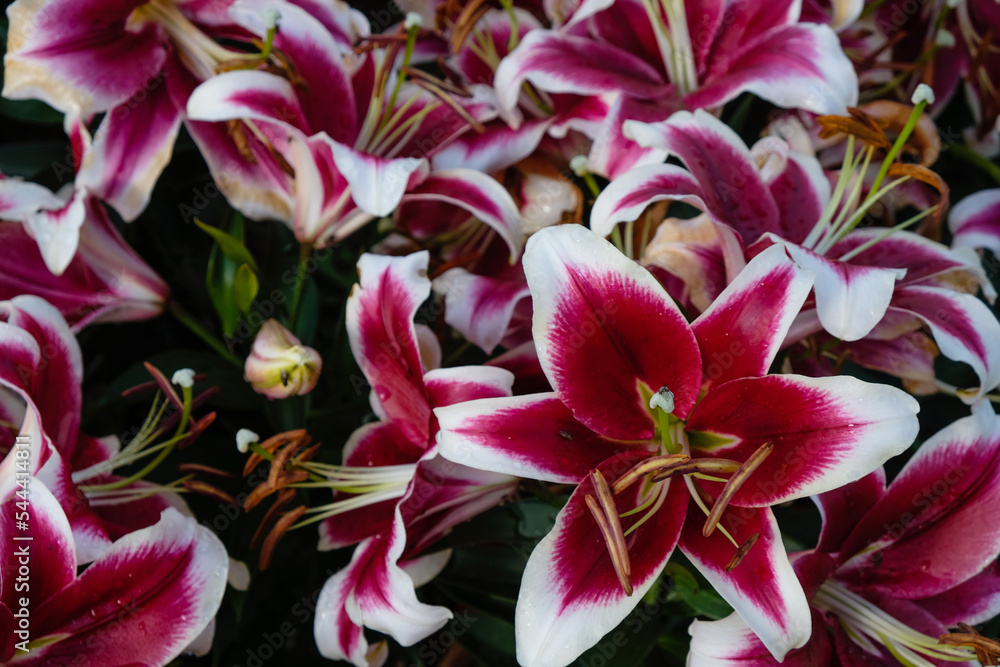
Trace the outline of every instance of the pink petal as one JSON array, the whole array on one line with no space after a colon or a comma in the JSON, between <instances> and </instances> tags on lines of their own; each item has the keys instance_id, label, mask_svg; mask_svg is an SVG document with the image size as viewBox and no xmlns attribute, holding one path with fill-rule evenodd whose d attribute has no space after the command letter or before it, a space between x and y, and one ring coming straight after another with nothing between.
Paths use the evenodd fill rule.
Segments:
<instances>
[{"instance_id":1,"label":"pink petal","mask_svg":"<svg viewBox=\"0 0 1000 667\"><path fill-rule=\"evenodd\" d=\"M867 249L851 258L850 263L874 267L906 269L905 284L911 284L927 280L937 276L963 270L975 270L966 257L941 244L914 233L902 230L882 239ZM827 255L831 257L838 257L871 240L885 234L885 229L870 228L868 229L856 229L831 248Z\"/></svg>"},{"instance_id":2,"label":"pink petal","mask_svg":"<svg viewBox=\"0 0 1000 667\"><path fill-rule=\"evenodd\" d=\"M816 304L819 319L826 331L838 338L848 341L858 340L868 334L883 317L893 296L893 288L896 282L905 276L906 270L864 266L828 259L800 246L788 243L784 244L792 258L801 266L816 273L815 284Z\"/></svg>"},{"instance_id":3,"label":"pink petal","mask_svg":"<svg viewBox=\"0 0 1000 667\"><path fill-rule=\"evenodd\" d=\"M312 134L311 128L292 85L287 79L267 72L256 70L237 70L221 73L199 85L191 94L187 104L187 114L190 119L200 121L222 121L244 119L260 121L285 123L308 134Z\"/></svg>"},{"instance_id":4,"label":"pink petal","mask_svg":"<svg viewBox=\"0 0 1000 667\"><path fill-rule=\"evenodd\" d=\"M554 393L473 401L434 409L439 425L438 443L442 457L475 468L551 482L577 483L602 461L628 448L605 439L578 422Z\"/></svg>"},{"instance_id":5,"label":"pink petal","mask_svg":"<svg viewBox=\"0 0 1000 667\"><path fill-rule=\"evenodd\" d=\"M586 495L597 495L588 477L581 483L557 517L555 526L535 548L525 569L515 614L517 661L525 667L567 665L618 625L639 602L657 578L676 544L688 499L687 491L679 480L669 481L667 490L654 485L653 493L664 492L665 499L648 521L625 538L631 565L632 597L626 596L615 572L604 540L584 500ZM598 467L611 484L639 459L637 454L617 456ZM619 514L634 509L646 498L640 498L640 483L615 497ZM641 512L622 519L622 528L626 531L646 514Z\"/></svg>"},{"instance_id":6,"label":"pink petal","mask_svg":"<svg viewBox=\"0 0 1000 667\"><path fill-rule=\"evenodd\" d=\"M613 180L600 194L595 201L591 212L590 227L596 234L606 238L618 223L637 219L648 206L659 201L681 201L701 209L706 207L700 185L689 172L674 165L661 164L640 166Z\"/></svg>"},{"instance_id":7,"label":"pink petal","mask_svg":"<svg viewBox=\"0 0 1000 667\"><path fill-rule=\"evenodd\" d=\"M417 310L430 294L431 283L426 276L428 253L423 251L401 258L364 254L359 261L360 284L353 289L347 305L347 328L352 351L362 371L372 386L371 396L374 409L380 418L396 420L397 425L410 442L427 443L431 412L424 393L423 372L413 319Z\"/></svg>"},{"instance_id":8,"label":"pink petal","mask_svg":"<svg viewBox=\"0 0 1000 667\"><path fill-rule=\"evenodd\" d=\"M46 188L40 185L17 178L0 178L0 217L4 220L25 220L31 214L39 210L55 210L63 207L65 202Z\"/></svg>"},{"instance_id":9,"label":"pink petal","mask_svg":"<svg viewBox=\"0 0 1000 667\"><path fill-rule=\"evenodd\" d=\"M541 364L557 393L579 421L607 437L624 440L647 440L655 433L648 406L640 397L639 382L655 392L666 386L674 393L675 415L685 417L696 399L701 377L701 360L693 333L673 302L653 276L616 250L611 244L577 224L545 228L530 238L523 264L533 298L533 330ZM600 359L599 373L595 374L594 361Z\"/></svg>"},{"instance_id":10,"label":"pink petal","mask_svg":"<svg viewBox=\"0 0 1000 667\"><path fill-rule=\"evenodd\" d=\"M162 80L149 82L140 96L132 98L110 110L96 132L92 146L84 155L76 182L77 186L87 188L92 194L108 203L127 221L135 219L146 207L157 179L170 160L182 117L182 110L175 106Z\"/></svg>"},{"instance_id":11,"label":"pink petal","mask_svg":"<svg viewBox=\"0 0 1000 667\"><path fill-rule=\"evenodd\" d=\"M760 377L766 374L792 323L812 287L812 275L793 264L782 246L775 245L756 256L728 287L692 325L701 350L705 376L717 385L740 377Z\"/></svg>"},{"instance_id":12,"label":"pink petal","mask_svg":"<svg viewBox=\"0 0 1000 667\"><path fill-rule=\"evenodd\" d=\"M394 159L387 159L354 150L348 146L329 140L336 167L351 186L351 196L359 208L374 216L386 216L398 206L403 195L409 187L412 178L422 181L429 168L426 159L409 157Z\"/></svg>"},{"instance_id":13,"label":"pink petal","mask_svg":"<svg viewBox=\"0 0 1000 667\"><path fill-rule=\"evenodd\" d=\"M510 250L510 262L514 262L520 254L524 241L524 234L521 228L519 210L507 190L494 179L486 174L470 169L433 170L418 186L409 189L402 197L402 202L429 201L438 201L462 208L492 228L504 239ZM364 207L359 200L359 206Z\"/></svg>"},{"instance_id":14,"label":"pink petal","mask_svg":"<svg viewBox=\"0 0 1000 667\"><path fill-rule=\"evenodd\" d=\"M862 516L885 495L886 478L884 469L880 468L870 474L854 482L812 497L822 516L823 523L817 550L834 553L840 551L842 544L858 521L858 517Z\"/></svg>"},{"instance_id":15,"label":"pink petal","mask_svg":"<svg viewBox=\"0 0 1000 667\"><path fill-rule=\"evenodd\" d=\"M56 0L43 4L22 1L14 4L9 12L10 30L5 69L4 96L17 99L39 98L63 112L77 111L86 114L108 110L131 97L160 72L168 54L159 27L151 23L127 27L129 17L145 0L110 0L93 3L79 3L72 0Z\"/></svg>"},{"instance_id":16,"label":"pink petal","mask_svg":"<svg viewBox=\"0 0 1000 667\"><path fill-rule=\"evenodd\" d=\"M853 66L844 53L837 36L829 27L807 24L797 24L778 27L760 35L740 50L716 51L720 55L712 62L701 86L685 97L684 102L690 108L715 107L733 99L743 92L750 92L776 105L787 108L799 108L819 114L844 114L848 106L856 106L858 98L858 80Z\"/></svg>"},{"instance_id":17,"label":"pink petal","mask_svg":"<svg viewBox=\"0 0 1000 667\"><path fill-rule=\"evenodd\" d=\"M531 295L526 282L500 279L472 274L462 268L452 268L434 279L434 291L445 296L445 321L452 327L488 354L492 353L504 337L512 323L517 306Z\"/></svg>"},{"instance_id":18,"label":"pink petal","mask_svg":"<svg viewBox=\"0 0 1000 667\"><path fill-rule=\"evenodd\" d=\"M425 374L424 379L430 405L437 407L441 407L478 399L504 397L510 396L514 378L513 374L503 369L484 366L465 366L430 370Z\"/></svg>"},{"instance_id":19,"label":"pink petal","mask_svg":"<svg viewBox=\"0 0 1000 667\"><path fill-rule=\"evenodd\" d=\"M676 113L663 123L649 124L629 122L624 127L624 134L641 145L661 148L678 157L685 165L700 185L702 190L701 196L709 213L719 221L727 223L739 232L747 244L753 242L765 231L778 231L779 210L746 145L734 131L719 120L699 108L694 114L684 111Z\"/></svg>"},{"instance_id":20,"label":"pink petal","mask_svg":"<svg viewBox=\"0 0 1000 667\"><path fill-rule=\"evenodd\" d=\"M777 660L781 661L789 651L803 647L809 639L812 631L810 612L805 595L785 552L776 521L770 509L727 509L721 522L738 544L743 544L755 534L761 536L739 563L727 573L726 568L736 552L736 547L717 529L708 539L702 535L705 514L692 502L689 506L678 546L752 630Z\"/></svg>"},{"instance_id":21,"label":"pink petal","mask_svg":"<svg viewBox=\"0 0 1000 667\"><path fill-rule=\"evenodd\" d=\"M641 59L617 47L585 38L548 30L536 30L529 33L512 53L502 60L496 71L494 83L502 107L509 110L515 107L525 81L546 92L589 95L618 91L635 98L648 99L656 97L667 88L657 71Z\"/></svg>"},{"instance_id":22,"label":"pink petal","mask_svg":"<svg viewBox=\"0 0 1000 667\"><path fill-rule=\"evenodd\" d=\"M782 172L767 184L779 212L779 236L788 240L802 242L816 223L829 201L831 194L830 184L822 167L815 158L790 150Z\"/></svg>"},{"instance_id":23,"label":"pink petal","mask_svg":"<svg viewBox=\"0 0 1000 667\"><path fill-rule=\"evenodd\" d=\"M843 546L842 559L848 560L840 569L838 577L853 585L864 586L899 597L912 599L938 595L976 575L994 561L1000 548L1000 532L990 517L1000 499L1000 421L988 407L980 406L975 415L957 421L926 441L891 484L883 498L864 516Z\"/></svg>"},{"instance_id":24,"label":"pink petal","mask_svg":"<svg viewBox=\"0 0 1000 667\"><path fill-rule=\"evenodd\" d=\"M779 667L827 667L832 664L833 650L823 617L818 611L811 609L813 632L806 646L789 651L779 663L737 613L718 621L694 621L688 629L692 639L687 663L688 667Z\"/></svg>"},{"instance_id":25,"label":"pink petal","mask_svg":"<svg viewBox=\"0 0 1000 667\"><path fill-rule=\"evenodd\" d=\"M988 306L974 296L944 288L925 286L908 286L897 290L892 303L893 308L917 315L930 329L935 341L945 356L969 364L979 377L980 385L977 390L965 392L961 398L968 403L973 403L1000 383L1000 324Z\"/></svg>"},{"instance_id":26,"label":"pink petal","mask_svg":"<svg viewBox=\"0 0 1000 667\"><path fill-rule=\"evenodd\" d=\"M524 123L515 129L502 122L497 122L487 125L486 133L467 132L434 154L430 164L435 170L464 168L490 173L506 168L527 157L534 152L551 123L551 120L532 120Z\"/></svg>"},{"instance_id":27,"label":"pink petal","mask_svg":"<svg viewBox=\"0 0 1000 667\"><path fill-rule=\"evenodd\" d=\"M74 581L44 602L34 618L33 630L41 635L66 634L64 639L32 652L33 664L50 664L74 658L84 652L92 659L103 664L166 663L181 653L202 631L216 613L224 593L229 565L225 547L211 531L173 509L166 509L157 524L124 537ZM102 641L113 630L116 641Z\"/></svg>"},{"instance_id":28,"label":"pink petal","mask_svg":"<svg viewBox=\"0 0 1000 667\"><path fill-rule=\"evenodd\" d=\"M1000 256L1000 189L990 189L977 192L963 199L950 210L948 222L953 236L952 248L986 248L991 250L996 256Z\"/></svg>"},{"instance_id":29,"label":"pink petal","mask_svg":"<svg viewBox=\"0 0 1000 667\"><path fill-rule=\"evenodd\" d=\"M993 562L981 572L962 583L937 595L914 601L940 621L944 626L953 627L962 622L972 625L983 623L995 617L1000 611L1000 564Z\"/></svg>"},{"instance_id":30,"label":"pink petal","mask_svg":"<svg viewBox=\"0 0 1000 667\"><path fill-rule=\"evenodd\" d=\"M641 146L623 134L623 123L627 120L654 122L663 119L667 112L661 105L635 100L622 94L615 94L613 102L598 131L592 136L593 142L588 161L588 168L591 172L613 180L626 173L631 169L648 164L661 164L666 157L666 151L658 148Z\"/></svg>"},{"instance_id":31,"label":"pink petal","mask_svg":"<svg viewBox=\"0 0 1000 667\"><path fill-rule=\"evenodd\" d=\"M0 545L0 570L5 574L0 601L14 612L21 609L20 599L27 597L32 625L31 638L39 637L41 629L35 625L37 611L46 600L76 578L77 563L70 525L59 503L43 482L30 475L20 476L16 478L25 482L10 489L0 505L3 512L0 523L5 538ZM16 585L17 572L22 576L20 591ZM27 449L18 446L13 452L22 451Z\"/></svg>"},{"instance_id":32,"label":"pink petal","mask_svg":"<svg viewBox=\"0 0 1000 667\"><path fill-rule=\"evenodd\" d=\"M697 445L697 438L692 437L692 450L704 455L743 461L765 443L772 443L774 448L736 493L732 504L743 507L759 507L828 491L861 478L875 470L887 460L905 450L917 435L919 406L913 398L893 387L867 383L848 376L815 378L793 375L770 375L762 378L737 379L713 388L695 409L687 423L687 431L707 432L721 439L721 444ZM717 493L722 487L713 482L704 482L706 488Z\"/></svg>"}]
</instances>

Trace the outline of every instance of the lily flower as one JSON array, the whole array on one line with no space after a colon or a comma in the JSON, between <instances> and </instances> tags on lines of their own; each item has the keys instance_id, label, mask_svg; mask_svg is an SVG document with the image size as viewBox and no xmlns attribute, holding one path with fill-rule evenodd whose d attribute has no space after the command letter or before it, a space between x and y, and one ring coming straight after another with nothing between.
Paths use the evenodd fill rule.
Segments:
<instances>
[{"instance_id":1,"label":"lily flower","mask_svg":"<svg viewBox=\"0 0 1000 667\"><path fill-rule=\"evenodd\" d=\"M196 123L192 134L200 144L219 185L234 206L253 218L271 217L288 223L300 242L319 247L343 239L373 219L390 214L402 201L441 200L462 207L496 229L510 242L512 256L519 255L521 240L516 206L501 185L480 171L465 168L430 170L429 158L463 133L481 127L481 120L495 114L489 100L473 98L469 91L446 91L440 82L426 80L408 67L420 26L404 29L387 49L375 48L358 53L301 8L282 5L278 32L273 35L274 46L287 60L289 70L281 73L245 69L224 72L202 83L192 92L186 108L190 119L215 123ZM242 1L233 6L233 14L252 30L265 30L251 21L265 3ZM245 179L237 176L245 171L256 172Z\"/></svg>"},{"instance_id":2,"label":"lily flower","mask_svg":"<svg viewBox=\"0 0 1000 667\"><path fill-rule=\"evenodd\" d=\"M930 666L946 661L971 662L977 655L971 650L944 645L948 628L981 623L1000 613L1000 532L991 518L1000 496L995 480L1000 458L1000 421L986 401L973 406L973 415L959 420L927 440L887 488L884 471L878 470L859 481L815 497L824 521L817 548L791 555L797 574L810 597L814 630L808 645L790 653L783 664L800 665L850 664ZM688 665L778 665L741 621L733 616L717 622L694 621L690 629L692 641Z\"/></svg>"},{"instance_id":3,"label":"lily flower","mask_svg":"<svg viewBox=\"0 0 1000 667\"><path fill-rule=\"evenodd\" d=\"M600 235L610 235L618 222L635 219L651 202L680 200L700 208L716 230L715 252L692 251L690 261L718 275L718 256L728 258L729 266L709 284L725 285L742 262L774 244L782 245L796 262L816 273L815 297L793 329L789 343L822 329L849 343L869 336L874 340L886 340L927 327L944 355L969 364L980 378L980 387L963 392L963 399L971 403L1000 382L1000 347L991 342L1000 339L1000 325L988 307L973 295L955 288L956 277L964 284L984 278L976 260L899 227L918 221L926 212L893 229L857 226L879 196L880 186L855 209L860 190L859 173L866 173L873 150L855 156L850 152L833 191L816 159L790 150L786 143L774 137L765 138L750 150L732 130L704 111L680 112L658 124L627 123L624 132L644 145L658 146L679 157L688 169L666 164L643 166L612 182L595 201L590 226ZM910 177L904 174L882 188L883 192ZM664 224L664 234L674 231Z\"/></svg>"},{"instance_id":4,"label":"lily flower","mask_svg":"<svg viewBox=\"0 0 1000 667\"><path fill-rule=\"evenodd\" d=\"M780 245L761 252L700 318L689 325L655 277L583 226L567 225L541 230L529 240L524 263L533 302L533 330L539 359L554 392L473 401L434 410L441 427L438 441L443 456L465 465L552 482L578 484L554 527L533 552L525 571L515 618L518 660L525 667L567 665L623 620L656 579L676 545L680 548L779 659L809 639L807 601L787 561L770 505L832 489L867 474L907 447L917 432L917 403L899 390L846 377L826 378L765 374L812 284L812 275L795 267Z\"/></svg>"},{"instance_id":5,"label":"lily flower","mask_svg":"<svg viewBox=\"0 0 1000 667\"><path fill-rule=\"evenodd\" d=\"M224 545L211 531L172 508L165 509L155 524L122 537L79 575L74 535L59 502L43 481L36 477L16 477L5 470L0 480L2 517L0 523L5 539L0 549L0 617L5 641L0 642L0 664L23 667L66 664L83 655L103 665L137 664L166 665L182 652L210 626L225 591L229 563ZM18 441L40 438L38 432L21 434ZM15 517L26 517L23 522L15 522Z\"/></svg>"}]
</instances>

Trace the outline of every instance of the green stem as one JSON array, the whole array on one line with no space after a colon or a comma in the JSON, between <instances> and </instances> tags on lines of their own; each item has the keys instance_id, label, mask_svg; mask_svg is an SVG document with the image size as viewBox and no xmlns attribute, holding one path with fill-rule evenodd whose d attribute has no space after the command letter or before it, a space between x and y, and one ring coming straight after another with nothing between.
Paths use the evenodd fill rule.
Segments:
<instances>
[{"instance_id":1,"label":"green stem","mask_svg":"<svg viewBox=\"0 0 1000 667\"><path fill-rule=\"evenodd\" d=\"M243 368L243 362L231 352L227 349L225 345L216 338L196 321L176 300L170 299L167 304L167 308L174 317L222 357L239 368Z\"/></svg>"},{"instance_id":2,"label":"green stem","mask_svg":"<svg viewBox=\"0 0 1000 667\"><path fill-rule=\"evenodd\" d=\"M312 246L309 244L302 244L300 248L300 255L296 273L295 283L291 300L289 304L289 324L290 328L294 329L297 318L302 293L307 275L306 267L312 252Z\"/></svg>"},{"instance_id":3,"label":"green stem","mask_svg":"<svg viewBox=\"0 0 1000 667\"><path fill-rule=\"evenodd\" d=\"M1000 167L992 161L986 158L967 146L960 144L955 144L950 146L949 150L955 153L958 158L980 169L1000 184Z\"/></svg>"}]
</instances>

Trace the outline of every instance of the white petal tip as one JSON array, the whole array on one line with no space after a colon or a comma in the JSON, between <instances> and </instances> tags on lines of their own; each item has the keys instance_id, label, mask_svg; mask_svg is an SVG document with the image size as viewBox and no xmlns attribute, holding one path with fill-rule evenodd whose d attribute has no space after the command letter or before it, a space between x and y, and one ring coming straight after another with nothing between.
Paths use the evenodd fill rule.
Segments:
<instances>
[{"instance_id":1,"label":"white petal tip","mask_svg":"<svg viewBox=\"0 0 1000 667\"><path fill-rule=\"evenodd\" d=\"M171 381L174 384L185 388L189 388L193 386L194 382L195 370L188 368L184 368L176 371L173 375Z\"/></svg>"},{"instance_id":2,"label":"white petal tip","mask_svg":"<svg viewBox=\"0 0 1000 667\"><path fill-rule=\"evenodd\" d=\"M242 428L237 431L236 438L237 448L240 453L247 453L249 449L249 444L258 442L259 438L258 434L248 429Z\"/></svg>"}]
</instances>

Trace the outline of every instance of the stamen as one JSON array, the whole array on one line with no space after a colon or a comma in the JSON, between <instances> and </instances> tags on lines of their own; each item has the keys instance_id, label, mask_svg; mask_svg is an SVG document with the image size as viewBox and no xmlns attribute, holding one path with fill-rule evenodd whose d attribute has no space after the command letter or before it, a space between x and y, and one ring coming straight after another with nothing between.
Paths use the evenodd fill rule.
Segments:
<instances>
[{"instance_id":1,"label":"stamen","mask_svg":"<svg viewBox=\"0 0 1000 667\"><path fill-rule=\"evenodd\" d=\"M598 500L589 494L585 496L585 501L603 535L615 571L621 585L627 596L631 596L633 591L630 579L631 569L627 548L615 504L606 481L600 471L594 469L591 473L591 480L596 491Z\"/></svg>"},{"instance_id":2,"label":"stamen","mask_svg":"<svg viewBox=\"0 0 1000 667\"><path fill-rule=\"evenodd\" d=\"M982 665L1000 665L1000 641L984 637L972 627L964 623L958 623L959 632L942 634L939 639L940 643L944 645L961 647L966 646L974 650L977 658Z\"/></svg>"},{"instance_id":3,"label":"stamen","mask_svg":"<svg viewBox=\"0 0 1000 667\"><path fill-rule=\"evenodd\" d=\"M761 536L761 533L755 533L739 547L734 555L725 568L725 572L730 572L738 566Z\"/></svg>"},{"instance_id":4,"label":"stamen","mask_svg":"<svg viewBox=\"0 0 1000 667\"><path fill-rule=\"evenodd\" d=\"M259 564L261 571L268 569L273 552L282 536L288 531L290 526L306 511L306 505L301 505L283 516L278 521L269 533L262 546Z\"/></svg>"},{"instance_id":5,"label":"stamen","mask_svg":"<svg viewBox=\"0 0 1000 667\"><path fill-rule=\"evenodd\" d=\"M708 538L715 530L726 508L737 491L748 478L774 449L773 443L769 442L763 445L751 455L729 479L718 497L715 501L703 528L703 535Z\"/></svg>"},{"instance_id":6,"label":"stamen","mask_svg":"<svg viewBox=\"0 0 1000 667\"><path fill-rule=\"evenodd\" d=\"M635 465L618 479L612 486L614 493L619 494L635 482L651 473L667 469L676 464L687 462L691 458L686 455L680 454L674 455L664 455L651 457L644 460Z\"/></svg>"}]
</instances>

